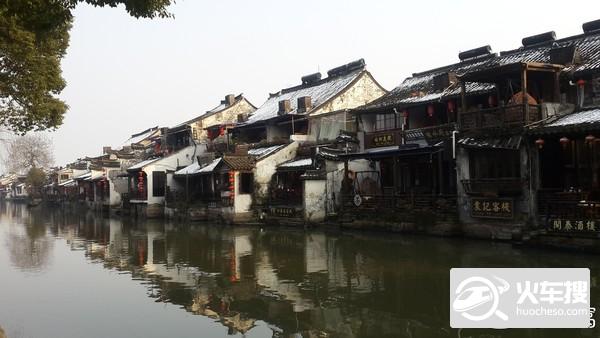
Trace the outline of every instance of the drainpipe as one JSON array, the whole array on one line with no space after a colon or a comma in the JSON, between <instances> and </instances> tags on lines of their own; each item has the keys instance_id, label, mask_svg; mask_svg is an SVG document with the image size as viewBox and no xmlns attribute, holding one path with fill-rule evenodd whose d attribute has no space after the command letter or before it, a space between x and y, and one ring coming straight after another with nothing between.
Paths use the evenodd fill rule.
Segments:
<instances>
[{"instance_id":1,"label":"drainpipe","mask_svg":"<svg viewBox=\"0 0 600 338\"><path fill-rule=\"evenodd\" d=\"M452 132L452 157L455 161L456 157L456 134L459 132L455 130L453 131Z\"/></svg>"}]
</instances>

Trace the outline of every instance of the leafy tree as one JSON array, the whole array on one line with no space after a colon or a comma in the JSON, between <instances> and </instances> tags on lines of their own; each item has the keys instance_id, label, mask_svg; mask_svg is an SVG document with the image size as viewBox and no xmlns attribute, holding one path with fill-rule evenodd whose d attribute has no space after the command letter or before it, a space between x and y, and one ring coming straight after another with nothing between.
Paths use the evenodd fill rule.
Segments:
<instances>
[{"instance_id":1,"label":"leafy tree","mask_svg":"<svg viewBox=\"0 0 600 338\"><path fill-rule=\"evenodd\" d=\"M27 134L27 135L16 138L8 142L6 152L7 156L5 160L5 168L7 168L9 172L20 173L26 173L33 168L48 168L53 164L52 143L47 137L37 134Z\"/></svg>"},{"instance_id":2,"label":"leafy tree","mask_svg":"<svg viewBox=\"0 0 600 338\"><path fill-rule=\"evenodd\" d=\"M61 74L60 61L64 56L68 46L69 34L73 18L72 12L78 3L85 3L99 7L124 5L126 11L132 16L138 18L173 17L166 9L175 0L0 0L0 123L9 129L19 133L25 133L32 130L54 129L62 124L63 116L68 107L58 96L64 88L66 84Z\"/></svg>"},{"instance_id":3,"label":"leafy tree","mask_svg":"<svg viewBox=\"0 0 600 338\"><path fill-rule=\"evenodd\" d=\"M27 174L26 182L29 186L30 191L30 195L35 197L39 196L42 187L46 182L46 176L45 171L39 168L32 167Z\"/></svg>"}]
</instances>

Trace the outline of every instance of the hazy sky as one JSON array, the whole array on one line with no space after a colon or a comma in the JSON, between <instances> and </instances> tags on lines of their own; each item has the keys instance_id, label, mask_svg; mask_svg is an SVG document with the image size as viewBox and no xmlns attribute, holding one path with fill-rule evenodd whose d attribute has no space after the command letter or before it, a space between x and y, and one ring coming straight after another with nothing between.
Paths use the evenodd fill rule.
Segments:
<instances>
[{"instance_id":1,"label":"hazy sky","mask_svg":"<svg viewBox=\"0 0 600 338\"><path fill-rule=\"evenodd\" d=\"M178 0L171 9L176 19L139 20L129 17L122 8L97 8L81 5L77 8L67 56L63 61L63 74L68 84L61 96L70 106L62 127L51 135L54 141L56 164L63 165L80 157L100 155L103 145L121 145L131 134L152 126L172 126L212 108L228 93L244 93L257 107L267 99L268 93L300 83L300 77L318 70L323 71L359 58L365 58L369 70L386 89L391 89L412 73L456 62L458 52L488 44L496 51L517 48L523 37L554 29L558 38L581 33L581 23L600 18L600 1L555 2L551 1L365 1L346 0L332 1L288 1Z\"/></svg>"}]
</instances>

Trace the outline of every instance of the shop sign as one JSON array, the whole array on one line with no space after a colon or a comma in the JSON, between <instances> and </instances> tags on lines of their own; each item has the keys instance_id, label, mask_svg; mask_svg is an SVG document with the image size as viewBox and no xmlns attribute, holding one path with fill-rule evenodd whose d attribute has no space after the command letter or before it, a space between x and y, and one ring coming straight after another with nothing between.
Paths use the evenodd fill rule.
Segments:
<instances>
[{"instance_id":1,"label":"shop sign","mask_svg":"<svg viewBox=\"0 0 600 338\"><path fill-rule=\"evenodd\" d=\"M586 233L600 233L600 220L580 219L550 219L548 230L554 232Z\"/></svg>"},{"instance_id":2,"label":"shop sign","mask_svg":"<svg viewBox=\"0 0 600 338\"><path fill-rule=\"evenodd\" d=\"M514 215L514 200L510 199L486 198L471 198L471 217L483 218L506 219L512 219Z\"/></svg>"},{"instance_id":3,"label":"shop sign","mask_svg":"<svg viewBox=\"0 0 600 338\"><path fill-rule=\"evenodd\" d=\"M270 209L271 213L273 216L282 217L295 217L296 215L296 211L294 208L280 207L274 207Z\"/></svg>"},{"instance_id":4,"label":"shop sign","mask_svg":"<svg viewBox=\"0 0 600 338\"><path fill-rule=\"evenodd\" d=\"M388 133L390 134L380 134L373 136L372 143L374 147L392 146L395 145L395 138L393 133Z\"/></svg>"}]
</instances>

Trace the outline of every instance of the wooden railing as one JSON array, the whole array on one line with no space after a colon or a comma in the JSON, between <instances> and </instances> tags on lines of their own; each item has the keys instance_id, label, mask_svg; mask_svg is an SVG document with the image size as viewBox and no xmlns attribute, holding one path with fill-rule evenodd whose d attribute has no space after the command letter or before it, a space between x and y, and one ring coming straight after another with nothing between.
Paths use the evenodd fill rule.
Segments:
<instances>
[{"instance_id":1,"label":"wooden railing","mask_svg":"<svg viewBox=\"0 0 600 338\"><path fill-rule=\"evenodd\" d=\"M461 131L466 131L478 129L499 128L504 128L522 126L541 120L541 106L537 105L530 105L518 104L491 108L468 112L463 112L459 114L459 127Z\"/></svg>"},{"instance_id":2,"label":"wooden railing","mask_svg":"<svg viewBox=\"0 0 600 338\"><path fill-rule=\"evenodd\" d=\"M521 194L522 192L524 181L519 178L496 178L494 179L472 179L462 180L461 182L466 193L472 195L485 195L489 194L497 196L507 195L512 196Z\"/></svg>"}]
</instances>

